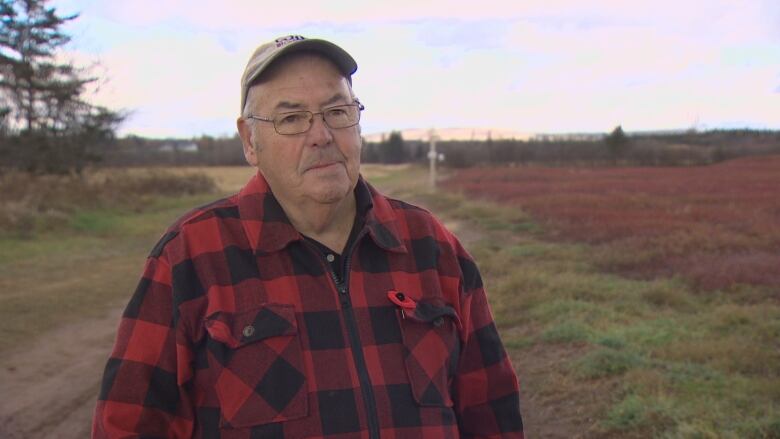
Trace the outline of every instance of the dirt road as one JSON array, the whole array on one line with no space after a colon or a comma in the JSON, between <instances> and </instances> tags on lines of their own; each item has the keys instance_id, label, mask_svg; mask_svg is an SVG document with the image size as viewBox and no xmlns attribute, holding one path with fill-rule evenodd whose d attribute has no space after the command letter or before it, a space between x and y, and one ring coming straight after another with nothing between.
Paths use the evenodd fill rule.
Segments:
<instances>
[{"instance_id":1,"label":"dirt road","mask_svg":"<svg viewBox=\"0 0 780 439\"><path fill-rule=\"evenodd\" d=\"M25 351L8 352L0 362L0 426L0 439L81 439L89 437L92 415L99 389L99 381L111 348L123 305L118 305L103 317L65 326L48 332L44 321L40 329L47 334L37 338L33 346L27 346Z\"/></svg>"}]
</instances>

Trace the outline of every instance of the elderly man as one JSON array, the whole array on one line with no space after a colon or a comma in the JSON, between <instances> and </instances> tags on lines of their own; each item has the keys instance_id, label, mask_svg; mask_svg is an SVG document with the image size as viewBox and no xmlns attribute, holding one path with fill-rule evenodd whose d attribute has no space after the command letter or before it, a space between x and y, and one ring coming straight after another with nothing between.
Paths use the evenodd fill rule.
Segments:
<instances>
[{"instance_id":1,"label":"elderly man","mask_svg":"<svg viewBox=\"0 0 780 439\"><path fill-rule=\"evenodd\" d=\"M237 123L247 161L259 171L238 194L192 211L172 226L151 252L142 279L123 316L113 353L107 364L93 424L93 437L195 438L392 438L523 437L516 377L495 328L475 263L452 234L427 211L381 195L360 176L360 116L363 106L352 91L351 76L358 68L351 55L330 42L289 35L257 48L242 77L241 115Z\"/></svg>"}]
</instances>

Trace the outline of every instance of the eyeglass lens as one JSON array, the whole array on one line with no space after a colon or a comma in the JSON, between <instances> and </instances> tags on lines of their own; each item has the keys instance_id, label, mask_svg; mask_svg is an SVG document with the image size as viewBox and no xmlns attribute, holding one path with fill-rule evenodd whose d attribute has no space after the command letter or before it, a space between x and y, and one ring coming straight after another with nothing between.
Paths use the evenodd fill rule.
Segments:
<instances>
[{"instance_id":1,"label":"eyeglass lens","mask_svg":"<svg viewBox=\"0 0 780 439\"><path fill-rule=\"evenodd\" d=\"M360 112L357 104L352 105L343 105L329 108L320 113L314 113L307 111L302 111L283 113L274 118L274 125L276 130L281 134L296 134L308 131L313 123L314 114L322 114L325 122L328 127L336 129L341 128L345 128L356 125L359 122Z\"/></svg>"}]
</instances>

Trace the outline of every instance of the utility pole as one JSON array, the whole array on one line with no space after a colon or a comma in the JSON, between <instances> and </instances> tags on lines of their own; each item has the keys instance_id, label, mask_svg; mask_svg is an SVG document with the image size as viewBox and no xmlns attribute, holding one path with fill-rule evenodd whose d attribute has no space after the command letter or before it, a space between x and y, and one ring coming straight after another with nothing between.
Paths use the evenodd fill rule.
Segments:
<instances>
[{"instance_id":1,"label":"utility pole","mask_svg":"<svg viewBox=\"0 0 780 439\"><path fill-rule=\"evenodd\" d=\"M439 159L439 156L436 151L436 140L438 140L435 130L432 128L428 131L429 137L429 150L428 154L429 162L429 184L432 189L435 189L436 185L437 176L436 167L436 163Z\"/></svg>"}]
</instances>

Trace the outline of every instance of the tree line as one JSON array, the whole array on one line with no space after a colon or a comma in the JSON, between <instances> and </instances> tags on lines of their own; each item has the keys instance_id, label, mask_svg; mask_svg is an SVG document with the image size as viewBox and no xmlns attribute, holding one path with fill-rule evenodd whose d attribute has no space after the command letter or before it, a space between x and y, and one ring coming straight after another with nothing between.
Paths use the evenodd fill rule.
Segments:
<instances>
[{"instance_id":1,"label":"tree line","mask_svg":"<svg viewBox=\"0 0 780 439\"><path fill-rule=\"evenodd\" d=\"M780 154L780 131L746 129L673 132L665 133L625 133L620 125L610 133L585 139L574 139L550 136L527 140L503 139L437 141L437 151L444 156L443 165L458 168L483 165L513 165L524 164L610 166L618 165L651 166L683 166L708 164L739 157L753 155ZM404 141L399 133L393 133L383 142L364 142L363 161L372 163L428 162L428 143L423 141Z\"/></svg>"},{"instance_id":2,"label":"tree line","mask_svg":"<svg viewBox=\"0 0 780 439\"><path fill-rule=\"evenodd\" d=\"M780 131L734 130L716 130L701 132L659 133L626 133L617 126L611 133L593 137L589 140L557 139L553 136L527 140L503 139L437 141L437 151L445 156L442 165L454 168L487 165L518 165L535 164L556 166L561 165L605 166L626 165L649 166L679 166L708 164L748 155L780 154ZM196 165L211 166L216 165L225 166L246 165L239 136L227 137L202 136L188 139L149 139L135 136L118 139L105 152L103 163L110 166ZM396 164L401 163L428 163L429 142L404 140L400 132L393 132L382 142L363 142L362 161L366 163Z\"/></svg>"}]
</instances>

